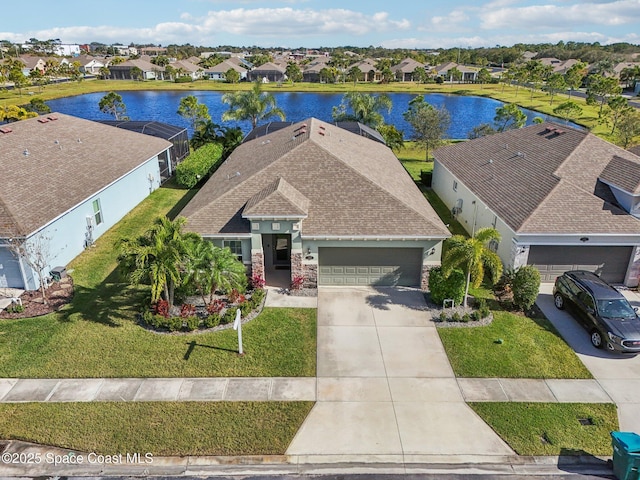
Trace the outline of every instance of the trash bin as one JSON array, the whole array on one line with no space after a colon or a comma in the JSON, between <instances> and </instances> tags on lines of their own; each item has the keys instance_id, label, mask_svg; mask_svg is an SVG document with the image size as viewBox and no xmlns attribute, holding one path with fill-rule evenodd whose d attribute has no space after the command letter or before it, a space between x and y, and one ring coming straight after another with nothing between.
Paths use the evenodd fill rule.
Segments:
<instances>
[{"instance_id":1,"label":"trash bin","mask_svg":"<svg viewBox=\"0 0 640 480\"><path fill-rule=\"evenodd\" d=\"M639 480L640 457L640 435L632 432L620 432L614 431L611 432L613 451L613 471L615 476L620 480Z\"/></svg>"},{"instance_id":2,"label":"trash bin","mask_svg":"<svg viewBox=\"0 0 640 480\"><path fill-rule=\"evenodd\" d=\"M50 276L51 275L54 281L59 281L67 276L66 269L64 266L56 266L58 267L54 267L50 272Z\"/></svg>"}]
</instances>

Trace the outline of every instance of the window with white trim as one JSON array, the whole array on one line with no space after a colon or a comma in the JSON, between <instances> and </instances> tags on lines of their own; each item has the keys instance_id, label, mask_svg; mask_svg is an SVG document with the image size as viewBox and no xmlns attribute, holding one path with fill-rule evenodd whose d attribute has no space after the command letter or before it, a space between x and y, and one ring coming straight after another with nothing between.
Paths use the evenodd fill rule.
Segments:
<instances>
[{"instance_id":1,"label":"window with white trim","mask_svg":"<svg viewBox=\"0 0 640 480\"><path fill-rule=\"evenodd\" d=\"M101 224L103 222L103 218L102 214L100 201L99 199L95 199L92 203L93 211L93 216L95 223L96 226Z\"/></svg>"},{"instance_id":2,"label":"window with white trim","mask_svg":"<svg viewBox=\"0 0 640 480\"><path fill-rule=\"evenodd\" d=\"M224 240L223 243L223 247L228 247L230 250L236 257L239 261L242 261L242 241L238 240Z\"/></svg>"}]
</instances>

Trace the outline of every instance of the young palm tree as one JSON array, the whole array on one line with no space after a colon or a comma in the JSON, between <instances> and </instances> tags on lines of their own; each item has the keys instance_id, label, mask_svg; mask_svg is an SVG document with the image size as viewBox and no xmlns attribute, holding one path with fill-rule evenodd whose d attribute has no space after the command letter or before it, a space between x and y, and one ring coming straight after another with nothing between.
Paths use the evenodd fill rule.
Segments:
<instances>
[{"instance_id":1,"label":"young palm tree","mask_svg":"<svg viewBox=\"0 0 640 480\"><path fill-rule=\"evenodd\" d=\"M129 277L131 281L138 284L148 281L151 286L151 300L154 304L162 297L168 302L170 307L173 306L175 286L181 283L183 275L183 268L188 243L199 237L195 234L182 232L182 228L186 221L182 216L172 221L164 217L156 220L153 227L142 236L133 241L125 240L121 243L121 254L119 258L121 265L129 270Z\"/></svg>"},{"instance_id":2,"label":"young palm tree","mask_svg":"<svg viewBox=\"0 0 640 480\"><path fill-rule=\"evenodd\" d=\"M339 107L334 107L332 115L335 121L354 121L362 123L372 128L376 128L384 123L384 117L380 112L384 110L391 111L392 107L392 102L389 96L385 94L373 95L354 91L345 94Z\"/></svg>"},{"instance_id":3,"label":"young palm tree","mask_svg":"<svg viewBox=\"0 0 640 480\"><path fill-rule=\"evenodd\" d=\"M262 85L260 81L254 81L251 91L244 91L231 93L227 93L222 96L222 102L229 105L228 111L224 112L222 116L223 121L235 120L236 121L243 121L250 120L254 129L258 122L274 116L278 116L281 120L285 120L286 116L282 110L276 106L276 101L274 96L270 93L262 91Z\"/></svg>"},{"instance_id":4,"label":"young palm tree","mask_svg":"<svg viewBox=\"0 0 640 480\"><path fill-rule=\"evenodd\" d=\"M501 235L495 228L482 228L477 231L473 237L469 238L459 235L455 235L446 241L446 250L442 260L442 272L446 279L455 268L461 267L467 275L464 300L464 307L467 307L467 299L470 284L477 288L482 282L487 269L490 274L491 282L496 283L502 274L503 267L499 256L488 248L488 244L493 240L498 241Z\"/></svg>"}]
</instances>

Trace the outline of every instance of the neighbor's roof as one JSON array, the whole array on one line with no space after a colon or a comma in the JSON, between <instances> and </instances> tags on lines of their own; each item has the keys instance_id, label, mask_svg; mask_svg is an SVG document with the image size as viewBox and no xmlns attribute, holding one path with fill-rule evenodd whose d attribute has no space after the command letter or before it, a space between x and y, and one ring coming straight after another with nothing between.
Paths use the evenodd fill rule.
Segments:
<instances>
[{"instance_id":1,"label":"neighbor's roof","mask_svg":"<svg viewBox=\"0 0 640 480\"><path fill-rule=\"evenodd\" d=\"M46 116L21 121L1 126L6 133L0 133L0 238L28 235L32 233L171 146L167 141L157 138L58 113L53 113Z\"/></svg>"},{"instance_id":2,"label":"neighbor's roof","mask_svg":"<svg viewBox=\"0 0 640 480\"><path fill-rule=\"evenodd\" d=\"M435 159L455 176L512 229L517 233L538 234L612 233L640 235L640 222L610 202L612 196L596 196L603 189L599 179L622 183L611 169L623 166L632 192L637 190L637 182L640 177L640 158L587 132L551 123L544 123L480 138L436 149ZM617 185L624 190L626 184Z\"/></svg>"},{"instance_id":3,"label":"neighbor's roof","mask_svg":"<svg viewBox=\"0 0 640 480\"><path fill-rule=\"evenodd\" d=\"M311 118L242 144L221 166L184 209L182 213L188 219L187 228L205 236L221 234L245 234L250 232L250 222L242 216L257 212L258 207L267 216L263 201L274 201L274 218L279 214L308 214L302 223L302 236L404 237L435 238L449 237L449 232L390 149L381 144L328 123Z\"/></svg>"},{"instance_id":4,"label":"neighbor's roof","mask_svg":"<svg viewBox=\"0 0 640 480\"><path fill-rule=\"evenodd\" d=\"M335 122L334 125L351 132L376 141L386 145L385 141L381 134L376 130L359 122L349 121L343 121L341 122ZM256 127L244 138L243 142L250 141L294 124L294 122L280 121L274 121Z\"/></svg>"}]
</instances>

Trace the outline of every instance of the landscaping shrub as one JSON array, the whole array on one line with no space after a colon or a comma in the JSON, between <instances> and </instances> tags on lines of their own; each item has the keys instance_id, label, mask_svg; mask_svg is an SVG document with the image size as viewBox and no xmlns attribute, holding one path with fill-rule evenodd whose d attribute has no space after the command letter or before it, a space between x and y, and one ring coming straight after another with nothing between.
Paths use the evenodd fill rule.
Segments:
<instances>
[{"instance_id":1,"label":"landscaping shrub","mask_svg":"<svg viewBox=\"0 0 640 480\"><path fill-rule=\"evenodd\" d=\"M423 170L420 173L420 178L421 182L425 187L429 187L430 188L432 184L432 172Z\"/></svg>"},{"instance_id":2,"label":"landscaping shrub","mask_svg":"<svg viewBox=\"0 0 640 480\"><path fill-rule=\"evenodd\" d=\"M190 83L194 82L193 78L189 76L183 76L175 78L174 83Z\"/></svg>"},{"instance_id":3,"label":"landscaping shrub","mask_svg":"<svg viewBox=\"0 0 640 480\"><path fill-rule=\"evenodd\" d=\"M252 288L257 289L264 289L266 283L265 279L261 276L256 274L254 274L251 279L251 284Z\"/></svg>"},{"instance_id":4,"label":"landscaping shrub","mask_svg":"<svg viewBox=\"0 0 640 480\"><path fill-rule=\"evenodd\" d=\"M445 311L441 311L439 315L439 320L442 322L446 322L448 320L448 316L446 312Z\"/></svg>"},{"instance_id":5,"label":"landscaping shrub","mask_svg":"<svg viewBox=\"0 0 640 480\"><path fill-rule=\"evenodd\" d=\"M464 315L462 317L462 322L468 323L467 322L471 321L471 315L468 313L464 313Z\"/></svg>"},{"instance_id":6,"label":"landscaping shrub","mask_svg":"<svg viewBox=\"0 0 640 480\"><path fill-rule=\"evenodd\" d=\"M169 303L165 300L160 299L153 306L153 312L157 315L159 315L165 318L169 318Z\"/></svg>"},{"instance_id":7,"label":"landscaping shrub","mask_svg":"<svg viewBox=\"0 0 640 480\"><path fill-rule=\"evenodd\" d=\"M515 306L523 310L527 310L531 308L537 297L541 283L539 270L534 265L527 265L519 268L516 272L513 281L512 289L513 291L513 301Z\"/></svg>"},{"instance_id":8,"label":"landscaping shrub","mask_svg":"<svg viewBox=\"0 0 640 480\"><path fill-rule=\"evenodd\" d=\"M462 318L459 312L457 312L457 311L453 313L451 319L452 322L459 322L463 319Z\"/></svg>"},{"instance_id":9,"label":"landscaping shrub","mask_svg":"<svg viewBox=\"0 0 640 480\"><path fill-rule=\"evenodd\" d=\"M206 307L207 312L211 315L215 314L219 314L222 310L224 306L224 302L220 299L216 299L209 303Z\"/></svg>"},{"instance_id":10,"label":"landscaping shrub","mask_svg":"<svg viewBox=\"0 0 640 480\"><path fill-rule=\"evenodd\" d=\"M254 308L252 302L248 301L245 300L245 301L238 304L238 308L241 310L241 314L243 318L253 311Z\"/></svg>"},{"instance_id":11,"label":"landscaping shrub","mask_svg":"<svg viewBox=\"0 0 640 480\"><path fill-rule=\"evenodd\" d=\"M199 317L194 315L184 318L182 318L183 324L183 328L188 331L194 331L198 329L200 325L201 322Z\"/></svg>"},{"instance_id":12,"label":"landscaping shrub","mask_svg":"<svg viewBox=\"0 0 640 480\"><path fill-rule=\"evenodd\" d=\"M221 324L225 325L234 322L235 320L237 308L228 308L224 314L221 319Z\"/></svg>"},{"instance_id":13,"label":"landscaping shrub","mask_svg":"<svg viewBox=\"0 0 640 480\"><path fill-rule=\"evenodd\" d=\"M233 304L237 303L241 303L245 301L245 296L240 293L237 289L232 289L232 291L228 294L228 298L229 302Z\"/></svg>"},{"instance_id":14,"label":"landscaping shrub","mask_svg":"<svg viewBox=\"0 0 640 480\"><path fill-rule=\"evenodd\" d=\"M222 156L223 146L216 143L208 143L196 150L177 166L176 171L176 179L179 184L188 188L192 188L202 179L206 177L215 166Z\"/></svg>"},{"instance_id":15,"label":"landscaping shrub","mask_svg":"<svg viewBox=\"0 0 640 480\"><path fill-rule=\"evenodd\" d=\"M260 305L264 298L267 292L263 289L257 289L252 292L251 299L254 305L254 308L256 308Z\"/></svg>"},{"instance_id":16,"label":"landscaping shrub","mask_svg":"<svg viewBox=\"0 0 640 480\"><path fill-rule=\"evenodd\" d=\"M220 325L221 319L221 317L219 313L213 313L206 318L203 323L204 323L205 328L212 328L217 326Z\"/></svg>"},{"instance_id":17,"label":"landscaping shrub","mask_svg":"<svg viewBox=\"0 0 640 480\"><path fill-rule=\"evenodd\" d=\"M482 316L480 312L476 310L477 311L473 311L470 316L471 320L476 321L477 321L481 320Z\"/></svg>"},{"instance_id":18,"label":"landscaping shrub","mask_svg":"<svg viewBox=\"0 0 640 480\"><path fill-rule=\"evenodd\" d=\"M25 308L23 305L17 303L13 303L8 307L6 309L8 313L20 313L24 312Z\"/></svg>"},{"instance_id":19,"label":"landscaping shrub","mask_svg":"<svg viewBox=\"0 0 640 480\"><path fill-rule=\"evenodd\" d=\"M301 290L304 284L304 277L302 276L295 276L292 280L291 285L291 289L294 290Z\"/></svg>"},{"instance_id":20,"label":"landscaping shrub","mask_svg":"<svg viewBox=\"0 0 640 480\"><path fill-rule=\"evenodd\" d=\"M455 270L445 279L442 273L441 267L435 267L429 271L429 289L432 301L440 306L445 299L453 299L456 305L462 304L464 297L466 281L464 273L459 270Z\"/></svg>"},{"instance_id":21,"label":"landscaping shrub","mask_svg":"<svg viewBox=\"0 0 640 480\"><path fill-rule=\"evenodd\" d=\"M196 309L195 305L186 303L182 305L181 306L180 313L180 317L185 318L191 317L195 315Z\"/></svg>"}]
</instances>

